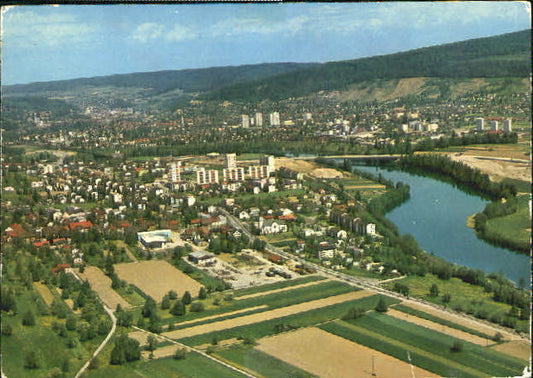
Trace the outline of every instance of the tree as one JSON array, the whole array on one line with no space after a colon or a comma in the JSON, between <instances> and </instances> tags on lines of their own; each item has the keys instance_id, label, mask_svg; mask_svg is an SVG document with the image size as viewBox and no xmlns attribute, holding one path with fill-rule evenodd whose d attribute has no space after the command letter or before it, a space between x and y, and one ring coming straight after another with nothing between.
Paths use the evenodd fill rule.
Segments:
<instances>
[{"instance_id":1,"label":"tree","mask_svg":"<svg viewBox=\"0 0 533 378\"><path fill-rule=\"evenodd\" d=\"M437 285L435 283L431 285L429 292L430 296L435 297L437 297L439 294L439 289Z\"/></svg>"},{"instance_id":2,"label":"tree","mask_svg":"<svg viewBox=\"0 0 533 378\"><path fill-rule=\"evenodd\" d=\"M75 316L73 315L68 315L66 321L65 326L66 324L66 329L72 331L76 329L77 324L77 320Z\"/></svg>"},{"instance_id":3,"label":"tree","mask_svg":"<svg viewBox=\"0 0 533 378\"><path fill-rule=\"evenodd\" d=\"M186 311L185 305L184 305L182 301L176 301L172 308L171 307L170 313L176 316L181 316L185 315Z\"/></svg>"},{"instance_id":4,"label":"tree","mask_svg":"<svg viewBox=\"0 0 533 378\"><path fill-rule=\"evenodd\" d=\"M176 291L172 290L171 289L168 293L169 299L174 300L178 298L178 295Z\"/></svg>"},{"instance_id":5,"label":"tree","mask_svg":"<svg viewBox=\"0 0 533 378\"><path fill-rule=\"evenodd\" d=\"M383 297L380 297L380 298L375 308L375 310L379 312L384 313L388 311L388 307Z\"/></svg>"},{"instance_id":6,"label":"tree","mask_svg":"<svg viewBox=\"0 0 533 378\"><path fill-rule=\"evenodd\" d=\"M2 335L7 336L11 336L13 332L12 330L12 326L8 324L6 324L2 326Z\"/></svg>"},{"instance_id":7,"label":"tree","mask_svg":"<svg viewBox=\"0 0 533 378\"><path fill-rule=\"evenodd\" d=\"M61 369L62 372L66 372L70 371L70 360L67 356L62 362Z\"/></svg>"},{"instance_id":8,"label":"tree","mask_svg":"<svg viewBox=\"0 0 533 378\"><path fill-rule=\"evenodd\" d=\"M34 326L35 324L35 317L32 311L30 310L28 310L23 316L22 321L22 325L27 326Z\"/></svg>"},{"instance_id":9,"label":"tree","mask_svg":"<svg viewBox=\"0 0 533 378\"><path fill-rule=\"evenodd\" d=\"M111 364L119 365L123 363L140 359L140 353L139 342L130 338L126 335L121 335L116 338L114 347L111 353L110 360Z\"/></svg>"},{"instance_id":10,"label":"tree","mask_svg":"<svg viewBox=\"0 0 533 378\"><path fill-rule=\"evenodd\" d=\"M186 358L186 356L187 352L185 348L178 348L173 356L174 359L178 360L182 360Z\"/></svg>"},{"instance_id":11,"label":"tree","mask_svg":"<svg viewBox=\"0 0 533 378\"><path fill-rule=\"evenodd\" d=\"M191 293L190 295L189 291L185 291L185 292L181 300L185 305L190 304L192 302Z\"/></svg>"},{"instance_id":12,"label":"tree","mask_svg":"<svg viewBox=\"0 0 533 378\"><path fill-rule=\"evenodd\" d=\"M161 309L165 310L170 308L170 299L168 295L165 295L162 300L161 305Z\"/></svg>"},{"instance_id":13,"label":"tree","mask_svg":"<svg viewBox=\"0 0 533 378\"><path fill-rule=\"evenodd\" d=\"M26 354L25 359L24 367L28 369L37 369L43 366L43 358L41 353L40 350L31 350Z\"/></svg>"},{"instance_id":14,"label":"tree","mask_svg":"<svg viewBox=\"0 0 533 378\"><path fill-rule=\"evenodd\" d=\"M442 298L442 302L445 303L449 303L451 300L451 294L447 293L446 293L444 294L443 294Z\"/></svg>"},{"instance_id":15,"label":"tree","mask_svg":"<svg viewBox=\"0 0 533 378\"><path fill-rule=\"evenodd\" d=\"M152 313L156 313L156 303L154 299L150 297L147 298L142 310L142 316L145 317L150 317Z\"/></svg>"},{"instance_id":16,"label":"tree","mask_svg":"<svg viewBox=\"0 0 533 378\"><path fill-rule=\"evenodd\" d=\"M152 351L156 349L157 343L157 338L153 335L149 335L147 339L147 344L146 348L148 351Z\"/></svg>"},{"instance_id":17,"label":"tree","mask_svg":"<svg viewBox=\"0 0 533 378\"><path fill-rule=\"evenodd\" d=\"M201 287L199 291L198 297L199 299L203 299L207 298L207 289L206 291L205 287Z\"/></svg>"}]
</instances>

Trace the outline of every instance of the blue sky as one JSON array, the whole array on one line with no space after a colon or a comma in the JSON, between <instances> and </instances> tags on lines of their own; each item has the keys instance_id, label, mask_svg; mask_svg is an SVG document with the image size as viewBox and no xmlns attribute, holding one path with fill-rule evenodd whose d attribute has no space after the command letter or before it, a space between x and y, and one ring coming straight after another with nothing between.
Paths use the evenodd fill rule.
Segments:
<instances>
[{"instance_id":1,"label":"blue sky","mask_svg":"<svg viewBox=\"0 0 533 378\"><path fill-rule=\"evenodd\" d=\"M18 6L2 10L2 85L123 73L271 62L324 62L391 53L426 46L511 32L530 28L530 8L528 2L442 2L438 3L392 2L367 3L218 4L126 5L102 5Z\"/></svg>"}]
</instances>

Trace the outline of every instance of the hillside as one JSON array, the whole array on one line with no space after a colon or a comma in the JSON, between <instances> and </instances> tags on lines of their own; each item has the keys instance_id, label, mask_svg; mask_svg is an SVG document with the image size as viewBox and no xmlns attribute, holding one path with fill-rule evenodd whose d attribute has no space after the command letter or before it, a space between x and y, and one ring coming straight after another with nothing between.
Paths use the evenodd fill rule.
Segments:
<instances>
[{"instance_id":1,"label":"hillside","mask_svg":"<svg viewBox=\"0 0 533 378\"><path fill-rule=\"evenodd\" d=\"M346 61L332 62L263 79L251 83L239 84L216 90L205 97L212 99L237 100L242 99L255 100L267 98L275 100L291 97L300 97L323 90L330 91L340 91L348 89L352 84L379 79L398 79L419 77L469 79L474 78L529 77L531 72L530 39L529 30L503 35L423 48L394 54Z\"/></svg>"}]
</instances>

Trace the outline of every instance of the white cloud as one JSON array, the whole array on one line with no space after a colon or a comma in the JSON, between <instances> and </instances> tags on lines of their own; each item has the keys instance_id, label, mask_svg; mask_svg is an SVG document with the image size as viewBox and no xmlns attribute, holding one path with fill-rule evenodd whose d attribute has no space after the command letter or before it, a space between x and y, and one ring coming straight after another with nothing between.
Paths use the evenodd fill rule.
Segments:
<instances>
[{"instance_id":1,"label":"white cloud","mask_svg":"<svg viewBox=\"0 0 533 378\"><path fill-rule=\"evenodd\" d=\"M184 26L177 24L172 27L168 27L164 25L150 22L141 24L137 27L133 33L132 38L133 39L138 42L145 43L157 39L169 42L174 42L196 38L197 35L190 29Z\"/></svg>"},{"instance_id":2,"label":"white cloud","mask_svg":"<svg viewBox=\"0 0 533 378\"><path fill-rule=\"evenodd\" d=\"M46 14L25 10L19 11L15 8L3 14L2 25L3 42L9 45L11 43L18 46L42 46L47 47L65 44L80 43L87 41L87 37L95 30L94 26L87 23L81 22L71 15L66 13L54 13Z\"/></svg>"}]
</instances>

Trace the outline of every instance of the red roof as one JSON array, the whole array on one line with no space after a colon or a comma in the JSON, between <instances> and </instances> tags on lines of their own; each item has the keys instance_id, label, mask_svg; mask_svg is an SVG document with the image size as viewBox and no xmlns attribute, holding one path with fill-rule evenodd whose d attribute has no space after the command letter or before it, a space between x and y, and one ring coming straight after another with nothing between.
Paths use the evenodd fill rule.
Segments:
<instances>
[{"instance_id":1,"label":"red roof","mask_svg":"<svg viewBox=\"0 0 533 378\"><path fill-rule=\"evenodd\" d=\"M282 215L278 216L278 219L281 220L294 220L296 219L295 215L291 213L292 214Z\"/></svg>"},{"instance_id":2,"label":"red roof","mask_svg":"<svg viewBox=\"0 0 533 378\"><path fill-rule=\"evenodd\" d=\"M87 229L93 227L93 225L91 221L89 220L90 221L78 222L74 222L69 224L69 227L71 231L73 231L79 228L83 229Z\"/></svg>"},{"instance_id":3,"label":"red roof","mask_svg":"<svg viewBox=\"0 0 533 378\"><path fill-rule=\"evenodd\" d=\"M35 247L42 247L46 245L50 245L50 242L47 240L44 241L36 242L33 244Z\"/></svg>"},{"instance_id":4,"label":"red roof","mask_svg":"<svg viewBox=\"0 0 533 378\"><path fill-rule=\"evenodd\" d=\"M60 271L62 271L66 268L70 268L71 267L70 264L60 264L55 267L51 269L52 273L56 273Z\"/></svg>"},{"instance_id":5,"label":"red roof","mask_svg":"<svg viewBox=\"0 0 533 378\"><path fill-rule=\"evenodd\" d=\"M12 237L19 237L27 233L24 229L20 224L16 223L17 224L13 224L9 227L13 230L6 232L6 235Z\"/></svg>"}]
</instances>

